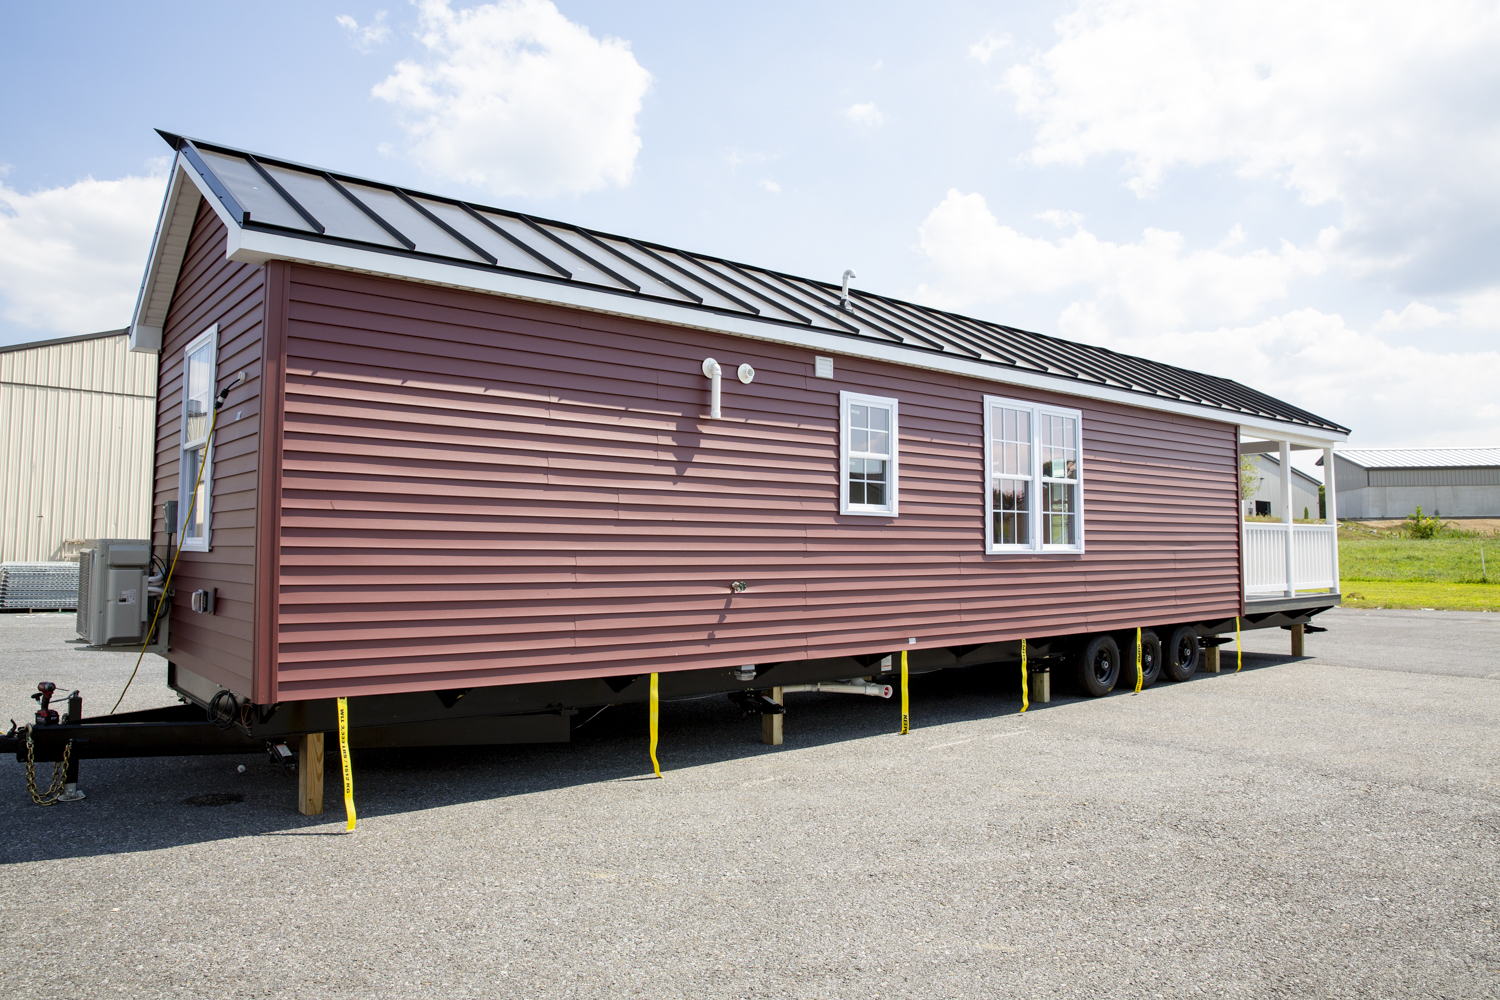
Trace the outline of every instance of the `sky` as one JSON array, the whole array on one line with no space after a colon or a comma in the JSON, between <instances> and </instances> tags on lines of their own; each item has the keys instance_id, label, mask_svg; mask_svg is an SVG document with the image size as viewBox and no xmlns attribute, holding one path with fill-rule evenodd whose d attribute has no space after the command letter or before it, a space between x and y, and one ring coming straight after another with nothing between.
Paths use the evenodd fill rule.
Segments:
<instances>
[{"instance_id":1,"label":"sky","mask_svg":"<svg viewBox=\"0 0 1500 1000\"><path fill-rule=\"evenodd\" d=\"M1237 379L1353 429L1350 447L1500 446L1500 3L1150 1L709 4L546 0L120 5L78 0L65 4L5 5L0 23L0 345L128 326L164 193L169 150L154 128L834 282L851 267L858 287Z\"/></svg>"}]
</instances>

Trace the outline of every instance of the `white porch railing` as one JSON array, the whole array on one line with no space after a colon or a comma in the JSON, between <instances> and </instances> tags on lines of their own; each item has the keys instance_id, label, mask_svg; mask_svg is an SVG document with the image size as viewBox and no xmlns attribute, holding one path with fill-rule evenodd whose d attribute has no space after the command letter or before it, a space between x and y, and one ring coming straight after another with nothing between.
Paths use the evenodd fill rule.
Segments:
<instances>
[{"instance_id":1,"label":"white porch railing","mask_svg":"<svg viewBox=\"0 0 1500 1000\"><path fill-rule=\"evenodd\" d=\"M1269 522L1244 522L1244 538L1245 596L1280 594L1290 595L1299 590L1338 589L1336 526L1327 524L1297 524Z\"/></svg>"}]
</instances>

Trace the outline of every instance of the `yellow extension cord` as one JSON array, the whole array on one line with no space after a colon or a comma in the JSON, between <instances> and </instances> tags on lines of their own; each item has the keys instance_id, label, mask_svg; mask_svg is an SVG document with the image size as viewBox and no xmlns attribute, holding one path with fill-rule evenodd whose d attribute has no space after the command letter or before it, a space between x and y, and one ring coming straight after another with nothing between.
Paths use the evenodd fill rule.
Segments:
<instances>
[{"instance_id":1,"label":"yellow extension cord","mask_svg":"<svg viewBox=\"0 0 1500 1000\"><path fill-rule=\"evenodd\" d=\"M1237 663L1236 672L1240 672L1242 665L1242 652L1240 630L1240 618L1236 615L1236 641Z\"/></svg>"},{"instance_id":2,"label":"yellow extension cord","mask_svg":"<svg viewBox=\"0 0 1500 1000\"><path fill-rule=\"evenodd\" d=\"M169 588L182 548L180 541L163 583L161 595L134 668L114 706L108 714L113 715L118 708L136 676L146 651L153 637L163 607L167 604ZM185 525L190 517L200 489L208 455L210 451L219 410L217 405L213 412L209 429L204 444L203 455L187 508L180 523Z\"/></svg>"}]
</instances>

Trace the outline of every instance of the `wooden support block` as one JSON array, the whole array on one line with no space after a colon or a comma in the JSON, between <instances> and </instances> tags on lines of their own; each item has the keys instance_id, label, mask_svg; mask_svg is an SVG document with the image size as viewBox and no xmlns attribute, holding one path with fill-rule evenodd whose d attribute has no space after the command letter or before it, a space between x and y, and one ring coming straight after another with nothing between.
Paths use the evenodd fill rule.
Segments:
<instances>
[{"instance_id":1,"label":"wooden support block","mask_svg":"<svg viewBox=\"0 0 1500 1000\"><path fill-rule=\"evenodd\" d=\"M762 714L762 740L765 745L780 746L783 742L783 726L784 714L768 715ZM782 687L776 687L761 693L778 704L784 704Z\"/></svg>"},{"instance_id":2,"label":"wooden support block","mask_svg":"<svg viewBox=\"0 0 1500 1000\"><path fill-rule=\"evenodd\" d=\"M1295 624L1290 628L1291 636L1291 655L1295 657L1300 657L1304 655L1304 628L1303 624Z\"/></svg>"},{"instance_id":3,"label":"wooden support block","mask_svg":"<svg viewBox=\"0 0 1500 1000\"><path fill-rule=\"evenodd\" d=\"M1216 674L1220 672L1220 648L1217 646L1206 646L1204 650L1204 672Z\"/></svg>"},{"instance_id":4,"label":"wooden support block","mask_svg":"<svg viewBox=\"0 0 1500 1000\"><path fill-rule=\"evenodd\" d=\"M1037 670L1028 672L1028 699L1032 702L1040 704L1050 703L1050 670Z\"/></svg>"},{"instance_id":5,"label":"wooden support block","mask_svg":"<svg viewBox=\"0 0 1500 1000\"><path fill-rule=\"evenodd\" d=\"M324 775L325 733L314 733L300 736L298 746L298 809L302 815L322 815L324 803Z\"/></svg>"}]
</instances>

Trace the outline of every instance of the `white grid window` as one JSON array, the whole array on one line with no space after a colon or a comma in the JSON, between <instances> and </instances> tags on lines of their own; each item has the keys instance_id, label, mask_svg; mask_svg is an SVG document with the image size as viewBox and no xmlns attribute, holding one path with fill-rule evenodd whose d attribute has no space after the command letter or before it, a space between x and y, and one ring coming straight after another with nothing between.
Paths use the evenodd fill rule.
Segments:
<instances>
[{"instance_id":1,"label":"white grid window","mask_svg":"<svg viewBox=\"0 0 1500 1000\"><path fill-rule=\"evenodd\" d=\"M841 513L892 516L897 515L898 471L898 405L896 399L841 392Z\"/></svg>"},{"instance_id":2,"label":"white grid window","mask_svg":"<svg viewBox=\"0 0 1500 1000\"><path fill-rule=\"evenodd\" d=\"M1081 414L1077 411L994 397L985 397L986 529L986 550L992 553L1031 551L1083 552L1081 445Z\"/></svg>"},{"instance_id":3,"label":"white grid window","mask_svg":"<svg viewBox=\"0 0 1500 1000\"><path fill-rule=\"evenodd\" d=\"M212 458L209 437L216 373L217 325L210 328L189 344L184 350L182 428L179 474L179 490L180 548L188 550L208 551L210 545ZM203 478L198 482L200 465Z\"/></svg>"}]
</instances>

